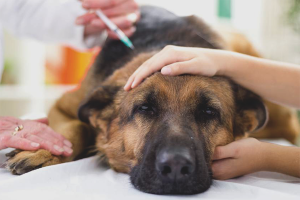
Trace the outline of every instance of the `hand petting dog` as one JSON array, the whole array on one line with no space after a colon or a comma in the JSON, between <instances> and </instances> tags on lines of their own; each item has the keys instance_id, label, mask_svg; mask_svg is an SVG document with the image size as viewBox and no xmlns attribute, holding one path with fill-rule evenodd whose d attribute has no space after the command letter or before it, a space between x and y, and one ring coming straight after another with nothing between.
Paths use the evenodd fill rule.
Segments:
<instances>
[{"instance_id":1,"label":"hand petting dog","mask_svg":"<svg viewBox=\"0 0 300 200\"><path fill-rule=\"evenodd\" d=\"M174 76L182 74L191 74L209 76L221 75L229 77L237 83L257 94L263 98L272 102L293 107L300 109L300 86L299 82L300 76L300 66L293 64L273 61L265 59L253 57L238 53L228 51L212 49L171 46L167 46L161 51L155 55L139 67L130 77L125 85L124 89L128 91L141 83L143 79L160 70L163 75L167 75Z\"/></svg>"},{"instance_id":2,"label":"hand petting dog","mask_svg":"<svg viewBox=\"0 0 300 200\"><path fill-rule=\"evenodd\" d=\"M135 26L133 25L137 22L140 17L140 13L138 4L133 0L82 0L82 7L88 10L92 10L101 9L106 16L124 32L126 36L130 37L135 31ZM101 19L99 19L95 13L91 11L77 18L76 23L78 25L85 25L85 35L91 35L99 33L105 30L108 32L108 37L114 39L118 39L114 32L109 29L104 23Z\"/></svg>"},{"instance_id":3,"label":"hand petting dog","mask_svg":"<svg viewBox=\"0 0 300 200\"><path fill-rule=\"evenodd\" d=\"M72 145L69 141L65 139L62 135L55 132L48 126L48 119L30 120L23 120L12 117L0 117L0 150L6 148L13 148L32 151L40 149L45 149L51 152L52 154L57 155L70 156L74 150L71 149Z\"/></svg>"}]
</instances>

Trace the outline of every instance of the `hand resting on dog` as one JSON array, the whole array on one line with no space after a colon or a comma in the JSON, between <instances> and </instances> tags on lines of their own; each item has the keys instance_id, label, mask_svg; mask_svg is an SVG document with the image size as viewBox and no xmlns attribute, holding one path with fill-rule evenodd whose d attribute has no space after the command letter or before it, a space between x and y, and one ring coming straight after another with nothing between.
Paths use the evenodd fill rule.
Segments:
<instances>
[{"instance_id":1,"label":"hand resting on dog","mask_svg":"<svg viewBox=\"0 0 300 200\"><path fill-rule=\"evenodd\" d=\"M52 154L57 155L70 156L74 150L71 149L72 145L69 141L65 139L62 135L55 132L47 125L48 121L47 119L33 120L23 120L12 117L0 117L0 150L6 148L14 148L33 151L42 148L47 150L51 152ZM18 131L15 130L18 126L21 127Z\"/></svg>"},{"instance_id":2,"label":"hand resting on dog","mask_svg":"<svg viewBox=\"0 0 300 200\"><path fill-rule=\"evenodd\" d=\"M278 172L286 174L297 177L300 177L300 148L296 147L290 147L273 144L259 141L253 138L248 138L233 142L225 146L220 146L216 148L213 156L213 160L212 169L214 178L219 179L227 179L232 178L246 174L259 171L271 171Z\"/></svg>"},{"instance_id":3,"label":"hand resting on dog","mask_svg":"<svg viewBox=\"0 0 300 200\"><path fill-rule=\"evenodd\" d=\"M300 108L300 86L299 82L300 78L300 66L293 64L279 62L253 57L238 53L228 51L200 48L181 47L173 46L168 46L155 55L143 64L132 74L124 88L126 90L136 87L145 78L155 72L161 70L162 75L169 75L173 76L183 74L192 74L208 76L213 76L217 75L226 76L265 99L273 102L298 108Z\"/></svg>"}]
</instances>

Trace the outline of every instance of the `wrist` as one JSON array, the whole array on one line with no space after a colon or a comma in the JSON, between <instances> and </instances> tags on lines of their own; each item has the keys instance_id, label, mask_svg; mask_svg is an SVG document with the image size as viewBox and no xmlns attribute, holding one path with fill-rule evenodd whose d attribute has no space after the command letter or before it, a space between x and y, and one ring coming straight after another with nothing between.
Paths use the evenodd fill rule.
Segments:
<instances>
[{"instance_id":1,"label":"wrist","mask_svg":"<svg viewBox=\"0 0 300 200\"><path fill-rule=\"evenodd\" d=\"M218 62L219 63L218 68L218 75L225 76L232 79L233 80L239 80L243 75L247 74L249 70L248 66L252 66L253 69L253 62L254 60L249 56L231 51L219 50L219 52L220 56Z\"/></svg>"},{"instance_id":2,"label":"wrist","mask_svg":"<svg viewBox=\"0 0 300 200\"><path fill-rule=\"evenodd\" d=\"M259 145L258 145L260 160L257 171L270 171L270 164L269 166L270 160L270 152L269 152L270 150L268 146L269 146L269 144L265 142L260 142L259 140Z\"/></svg>"},{"instance_id":3,"label":"wrist","mask_svg":"<svg viewBox=\"0 0 300 200\"><path fill-rule=\"evenodd\" d=\"M21 125L21 120L17 118L11 117L0 117L0 134L3 133L9 132L13 132L16 127L20 125Z\"/></svg>"},{"instance_id":4,"label":"wrist","mask_svg":"<svg viewBox=\"0 0 300 200\"><path fill-rule=\"evenodd\" d=\"M216 61L215 65L217 70L216 71L216 75L223 76L225 76L231 78L232 73L230 72L235 69L233 69L235 60L234 55L236 53L232 52L223 50L214 50L216 54L217 55L215 59Z\"/></svg>"}]
</instances>

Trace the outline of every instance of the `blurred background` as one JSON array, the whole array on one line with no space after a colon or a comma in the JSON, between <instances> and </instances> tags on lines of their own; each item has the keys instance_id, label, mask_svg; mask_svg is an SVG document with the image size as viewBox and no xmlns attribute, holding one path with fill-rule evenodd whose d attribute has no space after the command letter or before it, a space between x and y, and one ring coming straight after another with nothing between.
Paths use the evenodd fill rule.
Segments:
<instances>
[{"instance_id":1,"label":"blurred background","mask_svg":"<svg viewBox=\"0 0 300 200\"><path fill-rule=\"evenodd\" d=\"M33 40L16 38L8 32L4 32L5 48L5 69L0 86L0 116L12 116L19 117L28 115L33 116L38 116L45 115L55 100L60 97L62 93L73 88L79 83L91 61L94 51L90 50L86 52L78 52L68 47L57 45L47 45ZM246 35L263 56L270 59L300 64L300 0L178 0L174 1L160 0L137 0L141 5L146 4L161 6L168 9L181 16L190 15L196 15L200 17L209 24L215 27L233 28Z\"/></svg>"}]
</instances>

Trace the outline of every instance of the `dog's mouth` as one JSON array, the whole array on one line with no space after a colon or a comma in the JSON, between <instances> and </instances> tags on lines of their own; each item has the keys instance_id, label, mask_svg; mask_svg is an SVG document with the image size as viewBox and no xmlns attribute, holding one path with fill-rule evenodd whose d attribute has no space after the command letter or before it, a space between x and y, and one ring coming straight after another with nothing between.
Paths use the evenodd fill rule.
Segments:
<instances>
[{"instance_id":1,"label":"dog's mouth","mask_svg":"<svg viewBox=\"0 0 300 200\"><path fill-rule=\"evenodd\" d=\"M201 150L191 150L191 148L177 147L173 148L165 147L153 153L150 149L140 163L132 169L130 175L132 184L139 190L149 193L156 194L180 194L184 195L201 193L206 191L210 186L212 182L211 171L205 160L205 156Z\"/></svg>"}]
</instances>

